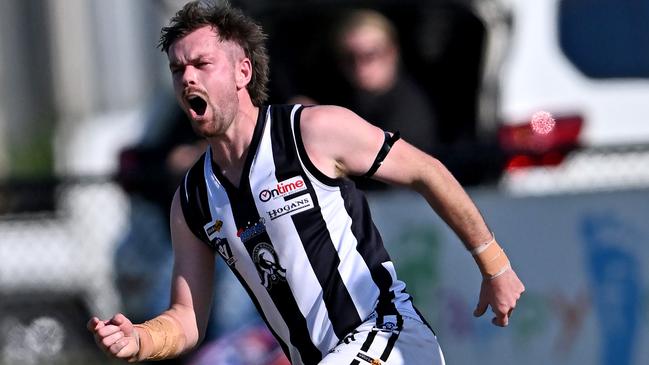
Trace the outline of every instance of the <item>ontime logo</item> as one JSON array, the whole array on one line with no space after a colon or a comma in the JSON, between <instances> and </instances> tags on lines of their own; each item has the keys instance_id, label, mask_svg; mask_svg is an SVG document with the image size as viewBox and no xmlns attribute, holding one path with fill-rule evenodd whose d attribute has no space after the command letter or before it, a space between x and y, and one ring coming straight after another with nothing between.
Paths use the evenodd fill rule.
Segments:
<instances>
[{"instance_id":1,"label":"ontime logo","mask_svg":"<svg viewBox=\"0 0 649 365\"><path fill-rule=\"evenodd\" d=\"M282 197L305 190L306 190L306 185L304 181L301 176L297 176L280 182L273 188L269 189L265 189L260 192L258 198L263 202L267 202L278 197Z\"/></svg>"}]
</instances>

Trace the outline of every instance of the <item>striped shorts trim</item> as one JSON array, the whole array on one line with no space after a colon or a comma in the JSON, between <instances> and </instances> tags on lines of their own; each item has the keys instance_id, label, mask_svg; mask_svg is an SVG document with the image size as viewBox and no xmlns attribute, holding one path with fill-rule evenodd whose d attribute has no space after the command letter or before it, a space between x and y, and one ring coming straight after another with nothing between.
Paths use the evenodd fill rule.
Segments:
<instances>
[{"instance_id":1,"label":"striped shorts trim","mask_svg":"<svg viewBox=\"0 0 649 365\"><path fill-rule=\"evenodd\" d=\"M425 365L445 365L444 358L436 337L427 325L416 319L397 315L369 319L345 337L340 342L319 364L324 365L341 365L345 364L356 365L377 365L381 364L390 365Z\"/></svg>"}]
</instances>

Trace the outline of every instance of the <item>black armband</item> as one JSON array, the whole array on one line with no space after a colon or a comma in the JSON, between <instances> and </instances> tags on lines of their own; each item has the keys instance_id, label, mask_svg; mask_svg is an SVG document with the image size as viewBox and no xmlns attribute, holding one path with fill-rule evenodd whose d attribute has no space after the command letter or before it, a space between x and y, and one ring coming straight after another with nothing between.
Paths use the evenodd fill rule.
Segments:
<instances>
[{"instance_id":1,"label":"black armband","mask_svg":"<svg viewBox=\"0 0 649 365\"><path fill-rule=\"evenodd\" d=\"M368 178L374 175L374 174L382 164L385 158L391 149L394 143L399 139L400 139L400 135L399 131L398 131L391 135L387 132L383 132L385 137L384 142L373 163L369 170L362 177Z\"/></svg>"}]
</instances>

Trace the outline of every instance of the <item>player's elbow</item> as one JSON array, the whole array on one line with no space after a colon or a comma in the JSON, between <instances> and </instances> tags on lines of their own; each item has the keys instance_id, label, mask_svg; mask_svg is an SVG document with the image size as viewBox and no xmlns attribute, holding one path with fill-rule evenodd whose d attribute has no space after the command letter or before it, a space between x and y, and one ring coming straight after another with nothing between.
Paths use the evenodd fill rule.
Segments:
<instances>
[{"instance_id":1,"label":"player's elbow","mask_svg":"<svg viewBox=\"0 0 649 365\"><path fill-rule=\"evenodd\" d=\"M424 195L434 187L438 187L440 183L452 176L450 172L441 161L434 157L429 155L424 155L422 154L415 169L416 173L413 174L409 184L412 189Z\"/></svg>"}]
</instances>

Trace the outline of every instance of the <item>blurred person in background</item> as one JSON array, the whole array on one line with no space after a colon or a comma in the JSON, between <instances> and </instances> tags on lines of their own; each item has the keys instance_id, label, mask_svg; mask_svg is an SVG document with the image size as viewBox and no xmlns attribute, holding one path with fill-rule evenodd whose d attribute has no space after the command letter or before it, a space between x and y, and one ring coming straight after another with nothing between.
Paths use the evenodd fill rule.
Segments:
<instances>
[{"instance_id":1,"label":"blurred person in background","mask_svg":"<svg viewBox=\"0 0 649 365\"><path fill-rule=\"evenodd\" d=\"M433 107L424 91L404 66L402 62L397 29L392 22L378 11L370 9L356 9L344 13L339 21L333 25L331 51L335 56L336 62L349 90L342 90L337 96L344 95L338 103L350 109L366 120L384 130L399 131L402 137L421 150L430 153L437 144L436 133L437 121ZM294 96L290 101L306 104L328 103L328 100L316 100L308 96Z\"/></svg>"},{"instance_id":2,"label":"blurred person in background","mask_svg":"<svg viewBox=\"0 0 649 365\"><path fill-rule=\"evenodd\" d=\"M399 131L402 137L416 147L428 153L432 153L438 145L436 129L438 121L432 104L428 96L402 62L398 31L393 23L379 11L371 9L355 9L343 12L339 20L334 22L331 33L330 50L334 57L337 70L342 76L344 90L339 90L333 101L353 111L367 121L384 130ZM353 177L354 182L363 190L373 190L390 188L387 184L361 177ZM296 96L289 101L306 104L331 103L328 99L316 100L306 96Z\"/></svg>"},{"instance_id":3,"label":"blurred person in background","mask_svg":"<svg viewBox=\"0 0 649 365\"><path fill-rule=\"evenodd\" d=\"M390 20L377 11L367 9L353 10L344 17L334 33L334 49L342 72L352 88L351 98L346 106L366 120L384 130L399 131L404 139L425 152L431 153L436 143L436 119L433 107L425 93L417 82L402 64L397 30Z\"/></svg>"},{"instance_id":4,"label":"blurred person in background","mask_svg":"<svg viewBox=\"0 0 649 365\"><path fill-rule=\"evenodd\" d=\"M92 318L87 324L99 347L111 356L131 361L168 359L187 352L203 340L212 298L215 252L220 255L241 281L292 364L358 364L362 362L393 364L444 364L437 338L413 305L404 283L397 279L394 266L371 219L367 203L348 176L364 175L417 190L458 235L473 255L483 276L479 299L474 315L481 316L491 306L494 325L506 326L524 288L473 202L440 162L392 134L375 127L347 109L333 106L265 105L268 66L262 30L254 21L230 6L193 1L184 6L163 30L160 44L168 56L176 95L196 132L207 140L209 147L185 177L171 202L171 227L174 258L171 307L151 320L136 325L121 313L107 320Z\"/></svg>"}]
</instances>

